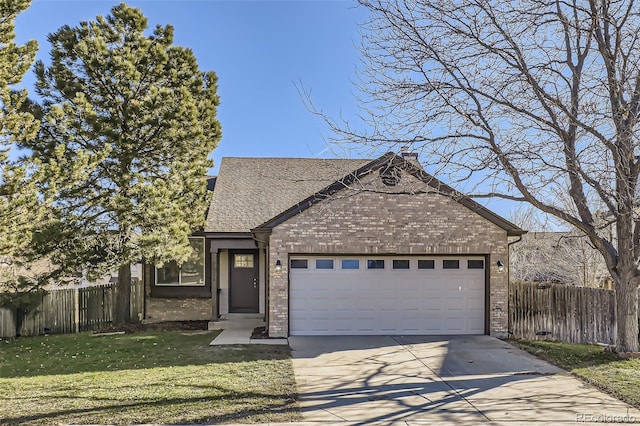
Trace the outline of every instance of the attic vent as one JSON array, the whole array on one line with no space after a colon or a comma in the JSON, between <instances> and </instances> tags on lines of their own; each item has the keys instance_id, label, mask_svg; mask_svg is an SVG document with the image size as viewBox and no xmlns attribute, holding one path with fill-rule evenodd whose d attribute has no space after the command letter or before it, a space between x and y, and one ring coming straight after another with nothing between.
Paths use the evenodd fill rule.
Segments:
<instances>
[{"instance_id":1,"label":"attic vent","mask_svg":"<svg viewBox=\"0 0 640 426\"><path fill-rule=\"evenodd\" d=\"M384 185L389 186L393 186L397 185L400 179L401 173L400 169L394 165L388 165L382 168L379 173L380 174L380 178Z\"/></svg>"}]
</instances>

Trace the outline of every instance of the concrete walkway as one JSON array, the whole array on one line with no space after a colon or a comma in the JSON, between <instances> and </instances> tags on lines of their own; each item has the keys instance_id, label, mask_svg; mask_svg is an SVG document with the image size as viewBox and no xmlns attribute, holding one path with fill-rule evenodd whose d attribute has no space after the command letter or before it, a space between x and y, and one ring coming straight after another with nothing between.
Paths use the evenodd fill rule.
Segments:
<instances>
[{"instance_id":1,"label":"concrete walkway","mask_svg":"<svg viewBox=\"0 0 640 426\"><path fill-rule=\"evenodd\" d=\"M640 411L588 385L557 368L497 339L487 336L427 337L345 336L341 337L290 337L295 372L304 421L349 424L504 424L513 425L534 422L538 424L573 424L577 422L622 423L640 422Z\"/></svg>"},{"instance_id":2,"label":"concrete walkway","mask_svg":"<svg viewBox=\"0 0 640 426\"><path fill-rule=\"evenodd\" d=\"M288 341L286 338L280 339L250 339L253 331L253 327L249 328L231 328L223 330L210 344L211 346L222 345L253 344L280 345L288 345Z\"/></svg>"}]
</instances>

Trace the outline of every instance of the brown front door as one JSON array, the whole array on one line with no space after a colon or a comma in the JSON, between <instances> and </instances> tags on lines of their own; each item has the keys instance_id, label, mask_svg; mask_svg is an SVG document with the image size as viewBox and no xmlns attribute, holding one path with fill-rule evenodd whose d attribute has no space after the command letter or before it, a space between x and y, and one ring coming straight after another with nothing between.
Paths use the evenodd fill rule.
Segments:
<instances>
[{"instance_id":1,"label":"brown front door","mask_svg":"<svg viewBox=\"0 0 640 426\"><path fill-rule=\"evenodd\" d=\"M234 313L255 313L259 312L259 292L258 269L258 250L230 250L230 279L229 312Z\"/></svg>"}]
</instances>

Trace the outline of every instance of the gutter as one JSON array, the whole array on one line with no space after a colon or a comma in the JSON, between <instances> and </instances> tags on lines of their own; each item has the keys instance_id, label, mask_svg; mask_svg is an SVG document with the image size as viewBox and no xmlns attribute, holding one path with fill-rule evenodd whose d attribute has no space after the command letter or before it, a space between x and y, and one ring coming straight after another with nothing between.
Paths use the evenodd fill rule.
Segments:
<instances>
[{"instance_id":1,"label":"gutter","mask_svg":"<svg viewBox=\"0 0 640 426\"><path fill-rule=\"evenodd\" d=\"M259 227L251 230L251 235L258 245L263 244L265 247L268 246L269 238L272 232L271 228L263 227Z\"/></svg>"}]
</instances>

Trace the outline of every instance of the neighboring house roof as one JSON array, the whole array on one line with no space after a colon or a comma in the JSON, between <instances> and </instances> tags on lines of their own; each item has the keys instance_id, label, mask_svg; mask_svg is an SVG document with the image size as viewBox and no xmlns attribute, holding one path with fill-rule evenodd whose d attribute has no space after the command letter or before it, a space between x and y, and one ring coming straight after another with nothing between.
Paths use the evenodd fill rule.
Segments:
<instances>
[{"instance_id":1,"label":"neighboring house roof","mask_svg":"<svg viewBox=\"0 0 640 426\"><path fill-rule=\"evenodd\" d=\"M587 236L577 230L553 232L554 231L530 232L522 238L521 242L511 247L510 261L512 278L523 281L543 282L547 281L589 286L598 285L609 277L604 260L598 251L592 245Z\"/></svg>"},{"instance_id":2,"label":"neighboring house roof","mask_svg":"<svg viewBox=\"0 0 640 426\"><path fill-rule=\"evenodd\" d=\"M217 178L217 176L207 176L207 190L210 191L214 191Z\"/></svg>"},{"instance_id":3,"label":"neighboring house roof","mask_svg":"<svg viewBox=\"0 0 640 426\"><path fill-rule=\"evenodd\" d=\"M551 246L556 246L564 240L568 240L572 239L585 237L585 235L580 233L576 231L572 232L566 231L530 231L524 239L527 240L543 240Z\"/></svg>"},{"instance_id":4,"label":"neighboring house roof","mask_svg":"<svg viewBox=\"0 0 640 426\"><path fill-rule=\"evenodd\" d=\"M215 233L232 233L241 232L248 233L253 229L304 199L315 194L331 184L372 161L364 160L296 158L248 158L224 157L221 162L211 205L208 212L204 231Z\"/></svg>"},{"instance_id":5,"label":"neighboring house roof","mask_svg":"<svg viewBox=\"0 0 640 426\"><path fill-rule=\"evenodd\" d=\"M379 158L368 162L335 180L325 187L302 200L298 200L286 210L282 211L252 230L259 232L268 232L272 228L283 222L349 185L358 179L376 170L393 165L401 168L440 193L450 197L506 231L508 236L520 236L527 232L483 206L450 187L424 171L422 167L391 152L388 152Z\"/></svg>"}]
</instances>

